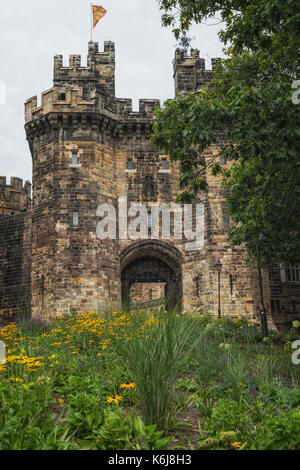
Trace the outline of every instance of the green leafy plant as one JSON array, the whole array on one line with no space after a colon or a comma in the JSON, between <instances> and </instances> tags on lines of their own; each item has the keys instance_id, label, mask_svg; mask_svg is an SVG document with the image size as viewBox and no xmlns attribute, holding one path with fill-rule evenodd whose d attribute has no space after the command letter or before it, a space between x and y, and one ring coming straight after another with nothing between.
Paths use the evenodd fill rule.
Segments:
<instances>
[{"instance_id":1,"label":"green leafy plant","mask_svg":"<svg viewBox=\"0 0 300 470\"><path fill-rule=\"evenodd\" d=\"M141 419L131 414L126 416L123 410L117 408L116 410L105 409L103 415L103 423L92 435L87 437L86 441L82 441L82 444L91 450L111 450L115 449L120 450L157 450L166 448L172 439L171 437L162 437L162 431L157 431L155 425L150 425L146 426Z\"/></svg>"}]
</instances>

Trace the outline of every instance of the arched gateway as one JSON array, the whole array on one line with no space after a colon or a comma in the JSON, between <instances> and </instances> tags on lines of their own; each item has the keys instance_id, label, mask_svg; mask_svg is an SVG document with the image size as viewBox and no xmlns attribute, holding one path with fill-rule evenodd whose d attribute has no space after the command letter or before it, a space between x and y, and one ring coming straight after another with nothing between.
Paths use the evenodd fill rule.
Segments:
<instances>
[{"instance_id":1,"label":"arched gateway","mask_svg":"<svg viewBox=\"0 0 300 470\"><path fill-rule=\"evenodd\" d=\"M170 244L165 242L150 240L152 241L145 240L134 244L124 250L121 255L121 271L122 293L122 300L124 304L128 304L137 303L145 301L154 301L160 299L165 299L166 307L168 309L178 306L180 307L182 294L182 274L181 270L182 262L182 255L178 249Z\"/></svg>"}]
</instances>

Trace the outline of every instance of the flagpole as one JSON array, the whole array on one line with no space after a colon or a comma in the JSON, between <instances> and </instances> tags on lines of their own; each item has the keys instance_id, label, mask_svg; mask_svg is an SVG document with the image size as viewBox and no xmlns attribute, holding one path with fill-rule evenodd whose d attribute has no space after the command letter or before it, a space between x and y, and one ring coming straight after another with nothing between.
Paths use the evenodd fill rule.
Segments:
<instances>
[{"instance_id":1,"label":"flagpole","mask_svg":"<svg viewBox=\"0 0 300 470\"><path fill-rule=\"evenodd\" d=\"M93 41L93 6L91 2L91 41Z\"/></svg>"}]
</instances>

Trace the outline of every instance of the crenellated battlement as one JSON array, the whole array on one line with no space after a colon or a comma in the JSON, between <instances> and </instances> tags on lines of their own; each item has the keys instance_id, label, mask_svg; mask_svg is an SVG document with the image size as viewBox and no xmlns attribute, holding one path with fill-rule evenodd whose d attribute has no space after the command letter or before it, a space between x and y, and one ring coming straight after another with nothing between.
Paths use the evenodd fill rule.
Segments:
<instances>
[{"instance_id":1,"label":"crenellated battlement","mask_svg":"<svg viewBox=\"0 0 300 470\"><path fill-rule=\"evenodd\" d=\"M144 118L152 120L153 119L155 110L157 106L160 106L160 99L139 99L139 111L133 111L132 99L117 99L117 109L118 115L122 118L126 118L130 119L131 118L135 119Z\"/></svg>"},{"instance_id":2,"label":"crenellated battlement","mask_svg":"<svg viewBox=\"0 0 300 470\"><path fill-rule=\"evenodd\" d=\"M175 92L185 95L193 93L205 87L211 80L215 69L218 63L222 59L216 58L211 59L212 65L212 70L205 69L205 59L200 58L200 51L197 49L191 49L191 52L189 56L184 55L184 51L178 48L175 52L175 57L173 61L173 65L175 86Z\"/></svg>"},{"instance_id":3,"label":"crenellated battlement","mask_svg":"<svg viewBox=\"0 0 300 470\"><path fill-rule=\"evenodd\" d=\"M104 44L104 52L99 52L99 47L97 42L89 42L87 61L87 66L81 66L81 56L76 54L69 55L69 66L63 66L63 55L56 55L54 58L54 86L60 86L70 84L79 84L86 86L93 84L99 84L103 89L103 91L112 96L115 96L115 46L113 42L107 40Z\"/></svg>"},{"instance_id":4,"label":"crenellated battlement","mask_svg":"<svg viewBox=\"0 0 300 470\"><path fill-rule=\"evenodd\" d=\"M25 104L25 123L32 121L52 112L63 112L70 111L81 112L87 108L88 106L95 107L95 99L89 102L83 98L83 88L81 87L68 85L64 87L62 93L62 88L58 87L54 87L45 91L41 95L41 105L37 107L37 95L27 100ZM92 95L96 98L96 92Z\"/></svg>"},{"instance_id":5,"label":"crenellated battlement","mask_svg":"<svg viewBox=\"0 0 300 470\"><path fill-rule=\"evenodd\" d=\"M81 66L81 55L75 54L69 54L69 66L63 66L63 55L55 55L54 60L54 79L61 79L60 72L66 72L65 76L70 75L70 72L78 69L79 67L82 74L92 72L91 68L93 64L97 65L106 62L107 64L115 62L115 46L113 42L109 41L104 41L104 52L99 52L99 47L97 42L89 42L88 58L87 62L87 66Z\"/></svg>"},{"instance_id":6,"label":"crenellated battlement","mask_svg":"<svg viewBox=\"0 0 300 470\"><path fill-rule=\"evenodd\" d=\"M132 99L119 99L115 97L115 44L107 40L104 44L104 52L99 52L98 42L89 42L87 66L81 67L81 55L69 55L69 67L63 65L63 58L60 54L54 57L54 86L42 93L40 107L36 95L25 102L25 121L27 126L30 122L36 127L38 121L53 112L64 119L68 113L68 118L71 122L73 116L83 113L101 114L116 121L123 121L136 119L141 120L153 120L155 108L161 103L156 99L140 99L138 112L132 111Z\"/></svg>"},{"instance_id":7,"label":"crenellated battlement","mask_svg":"<svg viewBox=\"0 0 300 470\"><path fill-rule=\"evenodd\" d=\"M0 215L6 215L24 212L31 208L31 183L28 181L23 182L22 178L15 177L11 177L10 184L7 184L5 176L0 176Z\"/></svg>"},{"instance_id":8,"label":"crenellated battlement","mask_svg":"<svg viewBox=\"0 0 300 470\"><path fill-rule=\"evenodd\" d=\"M86 113L99 113L109 118L122 121L137 119L151 121L153 118L156 107L160 105L160 100L156 99L139 99L139 111L133 111L132 99L119 99L113 98L109 99L95 90L90 92L89 101L85 100L83 96L83 87L68 86L64 88L64 100L60 99L61 89L55 87L43 92L41 96L41 105L37 107L37 95L26 101L25 106L25 123L29 124L51 113L55 113L62 116L67 113L69 118L77 114Z\"/></svg>"},{"instance_id":9,"label":"crenellated battlement","mask_svg":"<svg viewBox=\"0 0 300 470\"><path fill-rule=\"evenodd\" d=\"M66 122L70 125L74 122L76 127L84 124L86 119L85 115L90 115L95 124L98 115L111 120L115 129L116 122L123 123L136 121L140 123L151 123L154 117L155 108L160 105L160 101L156 99L139 99L139 111L133 111L132 99L121 99L115 97L115 46L113 42L105 41L103 52L99 52L99 46L97 42L89 42L87 66L81 66L81 56L75 54L69 55L69 66L63 66L63 56L57 54L54 59L54 87L42 93L40 106L38 106L36 96L29 99L25 104L25 119L28 130L27 134L32 136L32 131L42 133L51 128L52 121L56 127L61 122L66 129ZM204 58L200 58L200 52L196 49L191 49L191 54L187 57L182 49L177 49L173 63L176 92L186 95L197 91L205 86L211 81L213 72L220 59L212 59L212 70L206 70ZM55 115L54 119L43 119L51 113Z\"/></svg>"}]
</instances>

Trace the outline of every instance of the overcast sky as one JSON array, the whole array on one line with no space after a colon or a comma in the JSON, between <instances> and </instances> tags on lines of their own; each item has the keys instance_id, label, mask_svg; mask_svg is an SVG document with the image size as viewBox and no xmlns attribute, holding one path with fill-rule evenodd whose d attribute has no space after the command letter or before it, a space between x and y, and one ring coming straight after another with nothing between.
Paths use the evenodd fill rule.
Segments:
<instances>
[{"instance_id":1,"label":"overcast sky","mask_svg":"<svg viewBox=\"0 0 300 470\"><path fill-rule=\"evenodd\" d=\"M15 176L31 180L31 158L24 131L24 101L37 94L39 104L41 92L52 86L53 72L53 55L58 54L64 55L64 64L68 65L68 54L82 54L82 65L86 65L87 48L90 37L90 0L28 0L21 2L12 0L8 2L1 1L0 26L1 35L0 46L0 84L5 83L6 93L6 104L0 104L0 176ZM93 40L99 42L99 50L103 50L103 40L115 41L116 47L116 96L122 98L133 98L134 109L138 108L138 98L158 98L162 101L174 96L172 62L176 45L171 29L161 28L161 14L156 0L96 0L93 4L102 5L108 12L95 29ZM200 49L201 57L206 58L206 66L210 68L210 58L222 56L222 46L218 38L220 26L194 25L188 34L193 38L192 47Z\"/></svg>"}]
</instances>

